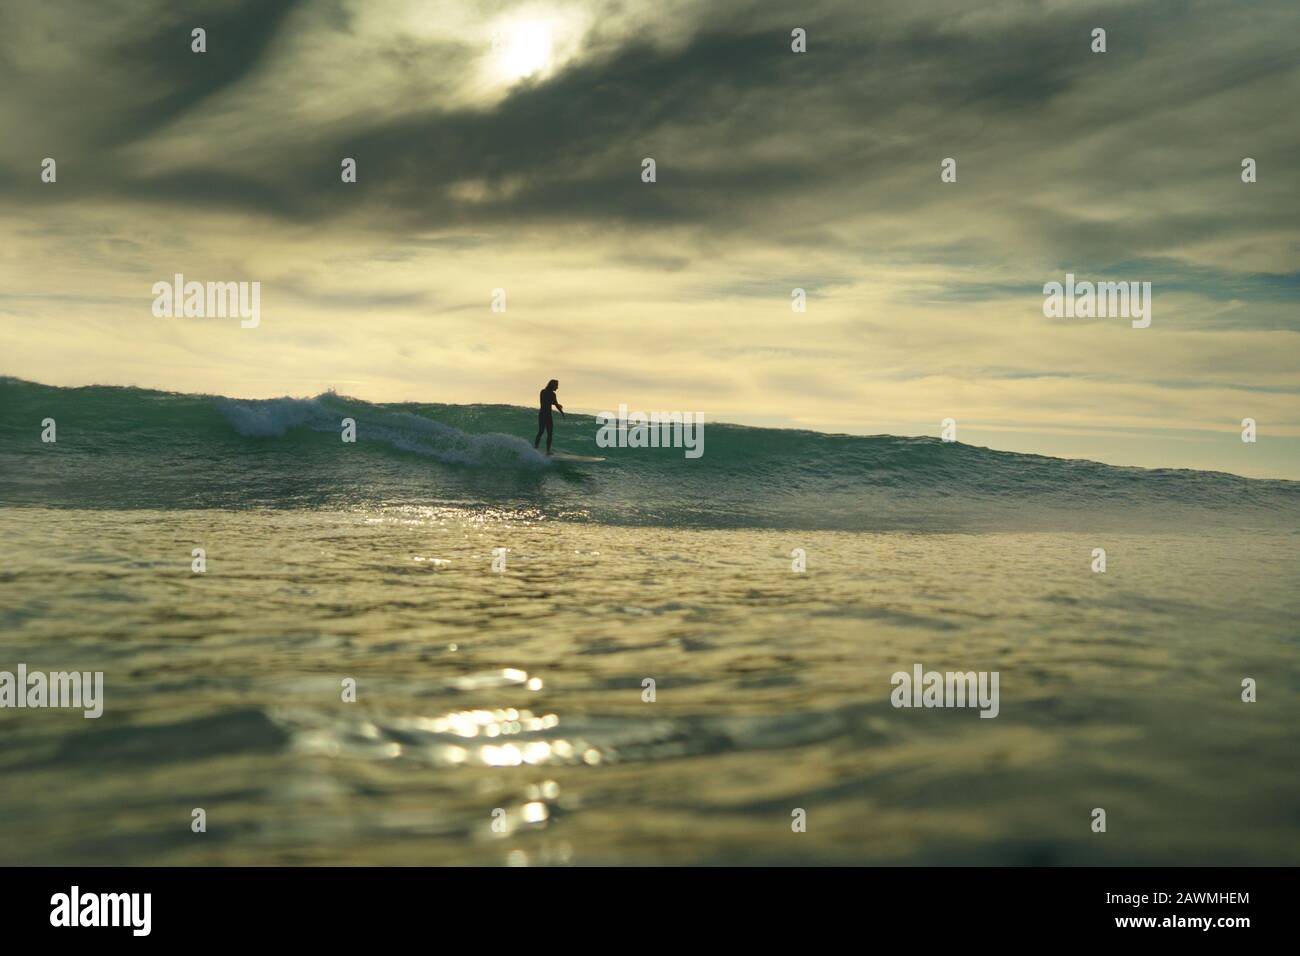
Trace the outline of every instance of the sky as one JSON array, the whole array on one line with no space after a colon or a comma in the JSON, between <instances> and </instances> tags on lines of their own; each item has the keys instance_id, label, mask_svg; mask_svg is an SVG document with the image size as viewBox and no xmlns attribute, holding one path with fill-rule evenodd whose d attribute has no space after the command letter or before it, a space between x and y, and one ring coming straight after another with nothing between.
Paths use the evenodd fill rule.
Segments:
<instances>
[{"instance_id":1,"label":"sky","mask_svg":"<svg viewBox=\"0 0 1300 956\"><path fill-rule=\"evenodd\" d=\"M1300 10L1293 0L1234 2L1031 0L777 3L721 0L474 2L307 0L46 2L0 8L0 374L57 385L117 384L253 398L338 392L371 401L535 404L542 384L557 377L566 410L703 411L707 420L863 434L938 435L946 417L969 444L1125 464L1300 479L1300 123ZM1151 283L1152 321L1044 316L1044 284L1083 280ZM154 315L154 283L260 282L260 322ZM1256 420L1257 442L1241 441L1242 419ZM1256 182L1242 182L1242 159L1255 160ZM792 289L806 290L806 312L792 310ZM356 182L343 182L343 159L356 160ZM192 29L205 30L206 52L193 52ZM1093 52L1093 29L1105 29L1106 52ZM806 31L806 53L792 50L794 29ZM955 159L956 181L942 181L943 160ZM655 160L655 182L643 182L644 159Z\"/></svg>"}]
</instances>

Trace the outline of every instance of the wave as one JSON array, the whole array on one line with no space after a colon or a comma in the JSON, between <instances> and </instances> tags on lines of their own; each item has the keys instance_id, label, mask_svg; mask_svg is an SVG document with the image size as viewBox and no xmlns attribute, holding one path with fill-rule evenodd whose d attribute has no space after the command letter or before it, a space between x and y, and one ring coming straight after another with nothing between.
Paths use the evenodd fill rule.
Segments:
<instances>
[{"instance_id":1,"label":"wave","mask_svg":"<svg viewBox=\"0 0 1300 956\"><path fill-rule=\"evenodd\" d=\"M0 377L0 499L9 504L91 508L416 506L503 509L539 516L633 524L867 530L1005 530L1226 524L1300 526L1300 483L1187 470L1131 468L999 451L924 437L857 436L707 423L704 456L688 460L680 448L598 448L596 419L571 413L559 423L556 447L609 459L596 466L556 462L533 449L535 410L506 405L377 404L328 392L311 398L251 400L110 386L60 388ZM40 442L40 423L48 417L56 421L57 443ZM345 419L355 426L355 442L342 441Z\"/></svg>"},{"instance_id":2,"label":"wave","mask_svg":"<svg viewBox=\"0 0 1300 956\"><path fill-rule=\"evenodd\" d=\"M219 397L213 399L214 407L239 435L250 437L280 437L297 428L342 435L345 420L351 421L356 433L369 442L378 442L395 449L432 458L445 464L473 467L482 467L509 464L535 468L548 467L552 461L518 436L498 433L474 434L409 411L392 411L380 406L340 397L330 392L313 399L282 398L265 400L241 400Z\"/></svg>"}]
</instances>

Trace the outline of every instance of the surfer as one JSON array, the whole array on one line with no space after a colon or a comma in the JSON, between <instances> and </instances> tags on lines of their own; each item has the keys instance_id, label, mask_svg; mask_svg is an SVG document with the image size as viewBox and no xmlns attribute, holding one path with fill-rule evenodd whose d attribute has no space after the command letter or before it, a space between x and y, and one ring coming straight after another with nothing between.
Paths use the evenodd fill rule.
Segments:
<instances>
[{"instance_id":1,"label":"surfer","mask_svg":"<svg viewBox=\"0 0 1300 956\"><path fill-rule=\"evenodd\" d=\"M538 417L538 431L533 447L538 448L543 432L545 432L547 441L547 454L550 455L553 435L553 418L551 410L552 405L564 415L563 407L557 401L556 394L559 384L558 380L551 379L540 393L540 405Z\"/></svg>"}]
</instances>

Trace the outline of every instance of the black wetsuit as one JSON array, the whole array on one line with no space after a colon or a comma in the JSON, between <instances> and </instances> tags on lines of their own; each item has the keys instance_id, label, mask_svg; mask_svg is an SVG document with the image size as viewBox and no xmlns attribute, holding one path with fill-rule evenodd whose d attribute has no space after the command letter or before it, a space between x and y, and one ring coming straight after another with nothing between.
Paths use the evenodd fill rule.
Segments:
<instances>
[{"instance_id":1,"label":"black wetsuit","mask_svg":"<svg viewBox=\"0 0 1300 956\"><path fill-rule=\"evenodd\" d=\"M549 388L541 390L540 397L540 406L538 420L538 432L534 444L535 449L539 444L544 431L547 439L547 451L550 453L553 433L553 421L552 406L558 404L555 391Z\"/></svg>"}]
</instances>

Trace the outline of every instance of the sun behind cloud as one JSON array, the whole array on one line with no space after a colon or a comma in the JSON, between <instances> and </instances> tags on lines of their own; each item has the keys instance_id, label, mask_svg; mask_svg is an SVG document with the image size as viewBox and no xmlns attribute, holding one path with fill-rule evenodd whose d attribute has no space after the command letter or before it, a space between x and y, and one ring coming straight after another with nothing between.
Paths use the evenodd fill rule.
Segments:
<instances>
[{"instance_id":1,"label":"sun behind cloud","mask_svg":"<svg viewBox=\"0 0 1300 956\"><path fill-rule=\"evenodd\" d=\"M505 26L499 44L499 68L508 79L519 79L542 71L550 64L552 53L552 41L550 25L541 21L517 21Z\"/></svg>"}]
</instances>

